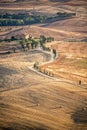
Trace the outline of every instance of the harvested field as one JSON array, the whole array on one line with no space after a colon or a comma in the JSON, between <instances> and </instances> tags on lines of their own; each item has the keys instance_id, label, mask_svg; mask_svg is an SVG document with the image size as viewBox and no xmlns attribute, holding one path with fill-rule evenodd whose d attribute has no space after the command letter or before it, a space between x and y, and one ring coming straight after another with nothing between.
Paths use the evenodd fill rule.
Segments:
<instances>
[{"instance_id":1,"label":"harvested field","mask_svg":"<svg viewBox=\"0 0 87 130\"><path fill-rule=\"evenodd\" d=\"M20 45L16 42L0 42L0 130L87 130L87 42L64 42L69 40L74 41L87 41L87 20L86 16L82 17L76 14L76 16L61 20L55 19L48 23L44 23L27 26L20 26L12 27L14 26L4 27L0 27L0 39L9 39L14 36L21 34L30 34L34 37L38 37L41 35L54 37L55 41L51 43L45 44L52 49L56 49L58 56L55 61L51 61L51 52L46 52L39 48L23 51ZM0 0L0 13L34 13L44 15L54 15L58 12L66 12L75 13L77 9L78 11L80 6L86 9L87 4L86 0L80 0L78 3L78 0L64 0L60 1L52 0L41 0L38 2L35 0L30 0L32 1L27 0L23 2L23 0ZM36 63L39 62L38 71L32 67ZM14 53L14 48L17 50ZM82 82L79 85L79 80ZM80 12L83 14L83 11Z\"/></svg>"},{"instance_id":2,"label":"harvested field","mask_svg":"<svg viewBox=\"0 0 87 130\"><path fill-rule=\"evenodd\" d=\"M18 2L10 3L1 3L0 6L0 12L4 13L8 12L9 13L22 13L26 12L31 14L42 15L51 16L55 16L56 14L56 13L60 12L75 13L75 16L74 16L67 18L67 17L62 19L60 18L56 18L58 19L53 18L52 21L50 21L46 23L42 22L44 23L37 25L37 24L33 26L34 25L28 26L16 27L12 27L14 29L10 30L11 28L10 26L9 29L6 29L6 31L3 31L3 27L1 27L0 39L9 38L14 35L15 36L21 34L26 34L24 33L30 34L36 37L37 36L41 35L41 34L49 36L53 36L55 39L56 40L69 40L73 41L77 40L82 41L80 40L87 41L86 31L87 29L87 14L86 16L87 8L86 1L81 1L80 0L79 5L77 0L60 1L52 1L44 0L42 1L37 2L35 1ZM21 31L20 29L21 27Z\"/></svg>"},{"instance_id":3,"label":"harvested field","mask_svg":"<svg viewBox=\"0 0 87 130\"><path fill-rule=\"evenodd\" d=\"M81 110L86 109L87 103L87 92L85 88L76 86L77 85L66 82L60 79L57 81L48 77L39 75L34 70L33 72L30 68L33 63L33 59L36 60L36 57L38 57L38 61L39 60L43 59L39 53L37 51L35 55L34 56L33 52L23 52L19 55L18 53L9 55L9 56L0 58L0 130L9 130L7 129L14 130L20 130L18 129L25 130L35 130L33 129L42 130L70 130L68 129L75 130L80 130L84 128L84 130L86 130L87 128L87 117L85 113L79 112L79 116L81 114L80 121L76 122L75 120L78 120L78 107L80 111ZM44 58L46 58L46 55L43 55ZM34 57L32 58L30 62L30 57Z\"/></svg>"},{"instance_id":4,"label":"harvested field","mask_svg":"<svg viewBox=\"0 0 87 130\"><path fill-rule=\"evenodd\" d=\"M87 48L87 43L82 43L74 42L76 43L62 42L61 40L61 42L49 44L47 46L51 47L52 49L56 49L58 57L57 58L54 62L49 63L45 65L40 66L42 70L43 69L46 69L44 70L48 72L51 71L54 75L56 77L60 77L72 80L73 81L78 83L79 80L82 80L83 84L87 84L87 50L86 52Z\"/></svg>"}]
</instances>

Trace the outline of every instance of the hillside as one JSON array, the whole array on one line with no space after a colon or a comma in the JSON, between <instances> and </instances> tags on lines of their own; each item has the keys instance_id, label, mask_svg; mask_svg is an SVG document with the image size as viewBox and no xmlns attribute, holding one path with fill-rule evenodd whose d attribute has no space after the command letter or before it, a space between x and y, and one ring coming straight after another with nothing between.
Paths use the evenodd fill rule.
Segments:
<instances>
[{"instance_id":1,"label":"hillside","mask_svg":"<svg viewBox=\"0 0 87 130\"><path fill-rule=\"evenodd\" d=\"M36 60L40 62L43 62L43 57L45 62L46 60L47 54L42 52L38 50L38 51L32 50L34 51L24 52L19 52L6 55L1 55L0 58L0 111L0 130L53 130L86 130L87 128L87 97L87 86L79 86L75 83L66 80L60 79L57 80L40 74L35 71L32 70L31 67Z\"/></svg>"},{"instance_id":2,"label":"hillside","mask_svg":"<svg viewBox=\"0 0 87 130\"><path fill-rule=\"evenodd\" d=\"M0 63L0 130L87 130L87 0L0 0ZM43 44L40 35L45 38L53 37L54 41L47 41ZM53 59L53 48L56 53L56 57L57 58ZM30 36L28 35L32 36L27 39L26 36ZM33 21L30 25L30 20ZM14 23L11 22L14 21Z\"/></svg>"},{"instance_id":3,"label":"hillside","mask_svg":"<svg viewBox=\"0 0 87 130\"><path fill-rule=\"evenodd\" d=\"M68 18L67 17L63 18L55 16L57 17L52 18L52 20L46 21L42 23L38 23L38 25L33 26L32 24L30 29L28 26L23 26L23 30L17 32L16 30L16 28L19 29L17 28L19 27L15 27L15 31L18 33L17 34L22 32L26 33L25 32L32 34L30 35L34 34L34 36L41 35L43 32L43 35L48 34L49 36L53 36L55 39L56 40L65 40L76 41L74 40L83 41L87 41L87 36L86 38L87 30L87 12L86 3L87 3L85 0L83 1L80 0L78 6L78 0L74 0L60 1L60 0L56 2L54 0L49 2L50 1L46 2L47 0L43 1L45 0L36 1L34 0L32 1L27 1L29 0L22 2L17 2L17 1L13 3L1 3L0 6L1 13L7 13L5 12L12 13L21 13L21 12L26 14L26 11L28 14L35 15L41 15L49 16L53 17L54 16L58 13L64 12L69 13L75 13L75 15ZM13 35L15 35L15 32L14 33L10 31L4 33L5 32L1 31L1 35L0 37L2 40L2 33L3 35L3 37L11 37ZM39 30L38 33L36 32L37 30L37 26ZM1 30L3 30L3 27L1 27ZM37 5L36 3L37 1ZM11 34L11 36L9 35Z\"/></svg>"},{"instance_id":4,"label":"hillside","mask_svg":"<svg viewBox=\"0 0 87 130\"><path fill-rule=\"evenodd\" d=\"M62 41L61 42L57 42L53 44L49 44L49 42L47 46L48 46L52 49L56 49L57 55L57 57L55 61L51 61L51 62L44 65L40 66L42 71L44 70L48 72L48 73L52 72L53 73L55 77L61 77L63 78L72 80L73 82L77 82L77 84L79 80L81 80L83 84L87 84L87 70L86 72L87 68L87 43L73 42L74 43L70 42L66 42Z\"/></svg>"}]
</instances>

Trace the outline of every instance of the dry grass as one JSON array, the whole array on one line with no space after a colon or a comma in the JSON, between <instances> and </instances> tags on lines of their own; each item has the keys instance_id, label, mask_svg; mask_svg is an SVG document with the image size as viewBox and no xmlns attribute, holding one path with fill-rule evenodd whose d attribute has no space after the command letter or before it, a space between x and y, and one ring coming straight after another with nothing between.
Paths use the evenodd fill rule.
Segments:
<instances>
[{"instance_id":1,"label":"dry grass","mask_svg":"<svg viewBox=\"0 0 87 130\"><path fill-rule=\"evenodd\" d=\"M75 122L78 118L76 112L78 113L78 107L80 111L81 109L86 107L87 94L86 89L77 86L61 80L57 81L40 75L33 71L29 69L29 67L36 59L38 56L38 60L43 60L42 55L37 52L36 54L30 53L28 55L28 51L27 53L22 52L22 53L11 54L5 57L0 58L0 69L1 67L0 74L0 130L9 130L7 129L14 130L20 130L18 129L25 130L35 130L33 129L40 130L71 130L69 129L76 130L87 129L87 123L86 125L87 120L87 116L85 115L80 117L81 121ZM34 57L32 58L30 62L30 57ZM82 116L82 111L81 114Z\"/></svg>"},{"instance_id":2,"label":"dry grass","mask_svg":"<svg viewBox=\"0 0 87 130\"><path fill-rule=\"evenodd\" d=\"M18 51L17 53L12 53L8 55L0 55L0 130L87 130L87 84L84 85L83 82L87 83L87 74L86 69L82 69L84 65L80 64L81 66L75 68L76 64L86 59L87 57L87 52L86 54L87 47L86 43L64 43L58 44L52 43L52 47L57 48L59 55L60 53L60 58L53 63L42 66L42 68L50 69L54 71L56 77L63 77L69 79L73 79L77 83L72 83L69 81L61 79L57 80L46 76L42 76L29 68L37 61L42 62L48 60L49 55L42 53L38 51L34 52L22 52ZM27 26L21 31L15 32L9 32L6 27L7 32L1 32L7 37L23 32L24 34L26 31L34 36L38 36L42 34L46 36L54 36L58 40L74 37L77 38L84 38L86 34L82 32L86 26L86 23L82 29L83 25L75 30L75 25L78 21L76 17L76 19L69 19L61 22L61 24L55 22L47 26L43 26L37 25L29 27ZM9 10L14 11L15 9L19 11L27 9L25 10L29 11L31 9L35 8L40 11L48 8L45 13L51 10L51 14L57 11L55 7L54 12L53 11L54 8L52 6L56 7L64 4L69 6L69 8L76 9L75 7L78 7L78 1L70 1L67 3L60 3L62 2L52 4L42 2L36 6L35 2L32 6L32 2L29 4L28 2L24 3L21 2L13 4L1 4L0 9ZM13 43L8 43L9 47L5 44L4 48L0 44L0 50L6 49L10 49L11 44L16 45ZM78 86L77 82L80 77L82 81L82 86ZM79 1L79 5L86 5L84 1ZM69 22L74 21L72 20L77 20L74 24ZM67 29L64 30L65 26ZM80 58L79 60L76 58ZM80 31L81 28L81 33ZM68 26L69 23L69 27Z\"/></svg>"},{"instance_id":3,"label":"dry grass","mask_svg":"<svg viewBox=\"0 0 87 130\"><path fill-rule=\"evenodd\" d=\"M59 20L48 23L43 23L45 24L39 25L31 26L31 29L29 26L25 26L24 29L23 29L19 31L13 31L13 32L9 30L9 31L6 30L3 32L0 33L5 35L3 37L8 38L12 36L20 33L24 33L26 32L34 36L38 36L42 34L45 35L52 36L57 40L77 39L84 39L86 38L87 28L87 16L82 16L80 17L79 15L74 17L67 19L59 21L61 20ZM37 12L41 14L48 15L52 14L54 15L58 12L76 12L76 10L81 10L80 14L83 14L84 11L82 10L81 12L82 7L86 13L86 7L85 0L84 1L80 1L78 5L77 3L79 2L76 0L69 1L65 2L59 2L61 1L55 2L50 2L42 1L38 2L38 4L37 5L35 1L18 2L5 4L1 4L0 7L1 11L10 12L14 13L15 11L17 14L17 10L19 12L27 11L28 12ZM16 30L19 28L14 27L14 30ZM3 36L0 36L1 39L2 37ZM3 30L2 28L1 30ZM6 31L8 32L5 32Z\"/></svg>"},{"instance_id":4,"label":"dry grass","mask_svg":"<svg viewBox=\"0 0 87 130\"><path fill-rule=\"evenodd\" d=\"M62 42L63 41L56 43L55 42L51 44L48 43L47 46L51 47L53 50L53 48L57 50L58 58L53 62L49 63L45 65L42 65L41 68L47 70L48 72L47 68L48 69L53 72L55 77L60 77L72 80L72 81L79 82L77 81L82 80L83 84L87 83L87 70L86 72L87 68L87 43L81 43L77 42L77 43Z\"/></svg>"}]
</instances>

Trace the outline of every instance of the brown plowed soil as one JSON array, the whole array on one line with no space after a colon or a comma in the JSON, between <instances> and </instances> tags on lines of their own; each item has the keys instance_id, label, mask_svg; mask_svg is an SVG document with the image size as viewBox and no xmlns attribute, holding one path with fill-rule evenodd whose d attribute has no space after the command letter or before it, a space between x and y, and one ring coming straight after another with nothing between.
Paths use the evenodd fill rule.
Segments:
<instances>
[{"instance_id":1,"label":"brown plowed soil","mask_svg":"<svg viewBox=\"0 0 87 130\"><path fill-rule=\"evenodd\" d=\"M78 83L79 80L82 80L83 84L87 83L87 50L86 52L87 48L87 43L80 43L76 42L71 43L67 42L57 42L59 43L54 43L53 45L53 43L46 45L48 46L52 49L56 49L57 53L58 56L56 60L52 62L45 65L42 65L41 68L44 69L46 70L44 71L48 71L48 74L50 70L54 75L56 77L60 77L72 80L73 81Z\"/></svg>"},{"instance_id":2,"label":"brown plowed soil","mask_svg":"<svg viewBox=\"0 0 87 130\"><path fill-rule=\"evenodd\" d=\"M76 84L72 84L68 82L61 80L57 81L44 76L42 76L33 71L29 68L36 59L40 60L39 61L43 60L42 55L37 52L36 54L31 53L27 52L20 52L22 53L18 53L7 55L4 57L1 56L0 61L0 130L35 130L33 129L40 130L86 130L87 128L87 107L86 109L87 103L87 93L86 89L81 86L77 86ZM79 113L79 117L78 119L78 115Z\"/></svg>"}]
</instances>

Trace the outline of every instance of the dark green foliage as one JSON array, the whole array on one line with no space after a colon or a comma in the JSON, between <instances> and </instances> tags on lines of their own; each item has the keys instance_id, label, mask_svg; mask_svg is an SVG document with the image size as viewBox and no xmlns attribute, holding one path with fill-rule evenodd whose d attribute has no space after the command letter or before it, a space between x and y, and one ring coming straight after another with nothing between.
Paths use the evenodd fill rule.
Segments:
<instances>
[{"instance_id":1,"label":"dark green foliage","mask_svg":"<svg viewBox=\"0 0 87 130\"><path fill-rule=\"evenodd\" d=\"M47 37L46 40L47 38L47 42L55 41L54 40L54 38L52 37Z\"/></svg>"},{"instance_id":2,"label":"dark green foliage","mask_svg":"<svg viewBox=\"0 0 87 130\"><path fill-rule=\"evenodd\" d=\"M0 26L11 26L15 25L13 26L23 25L24 24L22 20L18 20L10 19L0 19Z\"/></svg>"},{"instance_id":3,"label":"dark green foliage","mask_svg":"<svg viewBox=\"0 0 87 130\"><path fill-rule=\"evenodd\" d=\"M56 51L57 50L53 49L53 53L55 54L56 57Z\"/></svg>"},{"instance_id":4,"label":"dark green foliage","mask_svg":"<svg viewBox=\"0 0 87 130\"><path fill-rule=\"evenodd\" d=\"M46 37L44 35L40 35L40 41L41 45L45 43L46 43Z\"/></svg>"},{"instance_id":5,"label":"dark green foliage","mask_svg":"<svg viewBox=\"0 0 87 130\"><path fill-rule=\"evenodd\" d=\"M21 40L20 43L23 50L25 51L25 40Z\"/></svg>"},{"instance_id":6,"label":"dark green foliage","mask_svg":"<svg viewBox=\"0 0 87 130\"><path fill-rule=\"evenodd\" d=\"M45 43L48 42L54 41L54 38L52 37L46 37L43 35L41 35L40 38L40 46L41 46L43 50L50 51L50 48L45 46Z\"/></svg>"},{"instance_id":7,"label":"dark green foliage","mask_svg":"<svg viewBox=\"0 0 87 130\"><path fill-rule=\"evenodd\" d=\"M36 62L33 67L36 69L38 69L39 62Z\"/></svg>"},{"instance_id":8,"label":"dark green foliage","mask_svg":"<svg viewBox=\"0 0 87 130\"><path fill-rule=\"evenodd\" d=\"M59 17L68 17L76 15L75 13L62 12L58 12L57 15Z\"/></svg>"},{"instance_id":9,"label":"dark green foliage","mask_svg":"<svg viewBox=\"0 0 87 130\"><path fill-rule=\"evenodd\" d=\"M28 49L29 51L30 47L30 43L28 42L27 41L26 46Z\"/></svg>"},{"instance_id":10,"label":"dark green foliage","mask_svg":"<svg viewBox=\"0 0 87 130\"><path fill-rule=\"evenodd\" d=\"M74 13L60 12L58 12L57 15L53 16L49 16L43 15L45 16L37 15L29 15L29 13L24 13L12 14L10 13L0 14L0 26L15 26L24 25L28 25L38 23L49 22L49 20L51 20L55 18L56 18L60 17L58 18L65 17L70 17L76 14Z\"/></svg>"},{"instance_id":11,"label":"dark green foliage","mask_svg":"<svg viewBox=\"0 0 87 130\"><path fill-rule=\"evenodd\" d=\"M43 35L41 35L40 38L32 38L32 36L31 36L27 39L21 39L19 43L21 44L22 49L24 49L24 52L27 47L28 51L31 47L33 49L38 47L40 45L41 46L43 50L50 51L50 48L45 46L45 44L47 40L47 38ZM50 42L55 39L52 37L48 37L50 40ZM14 37L11 38L14 39Z\"/></svg>"},{"instance_id":12,"label":"dark green foliage","mask_svg":"<svg viewBox=\"0 0 87 130\"><path fill-rule=\"evenodd\" d=\"M26 47L29 51L30 48L34 49L35 48L40 44L38 39L32 38L31 36L27 39L21 39L19 43L21 44L22 49L26 50L25 49Z\"/></svg>"},{"instance_id":13,"label":"dark green foliage","mask_svg":"<svg viewBox=\"0 0 87 130\"><path fill-rule=\"evenodd\" d=\"M32 39L32 43L33 49L35 46L35 49L38 45L39 43L40 42L34 39Z\"/></svg>"},{"instance_id":14,"label":"dark green foliage","mask_svg":"<svg viewBox=\"0 0 87 130\"><path fill-rule=\"evenodd\" d=\"M30 15L27 13L23 13L13 14L8 13L4 14L0 14L0 26L12 26L27 25L32 24L45 22L48 18L47 16L35 15Z\"/></svg>"},{"instance_id":15,"label":"dark green foliage","mask_svg":"<svg viewBox=\"0 0 87 130\"><path fill-rule=\"evenodd\" d=\"M13 35L10 40L12 41L17 40Z\"/></svg>"}]
</instances>

